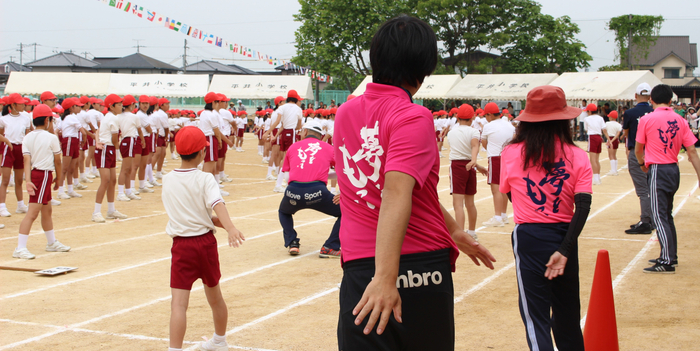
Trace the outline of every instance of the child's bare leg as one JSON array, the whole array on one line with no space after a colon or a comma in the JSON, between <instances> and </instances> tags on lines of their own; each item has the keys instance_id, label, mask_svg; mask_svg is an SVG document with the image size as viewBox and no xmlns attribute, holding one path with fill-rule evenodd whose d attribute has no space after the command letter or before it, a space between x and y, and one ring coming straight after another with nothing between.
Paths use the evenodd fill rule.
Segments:
<instances>
[{"instance_id":1,"label":"child's bare leg","mask_svg":"<svg viewBox=\"0 0 700 351\"><path fill-rule=\"evenodd\" d=\"M171 288L172 299L171 304L170 335L170 348L182 348L184 337L186 330L186 314L188 307L190 291L181 289Z\"/></svg>"},{"instance_id":2,"label":"child's bare leg","mask_svg":"<svg viewBox=\"0 0 700 351\"><path fill-rule=\"evenodd\" d=\"M208 302L212 310L215 330L215 333L220 336L225 336L228 317L228 312L227 307L218 284L213 287L208 287L205 283L204 289Z\"/></svg>"}]
</instances>

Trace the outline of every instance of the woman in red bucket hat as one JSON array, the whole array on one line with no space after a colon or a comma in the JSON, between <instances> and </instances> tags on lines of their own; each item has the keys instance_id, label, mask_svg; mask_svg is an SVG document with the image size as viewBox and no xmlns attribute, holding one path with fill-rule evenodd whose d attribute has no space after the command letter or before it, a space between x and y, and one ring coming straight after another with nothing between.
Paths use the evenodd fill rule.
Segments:
<instances>
[{"instance_id":1,"label":"woman in red bucket hat","mask_svg":"<svg viewBox=\"0 0 700 351\"><path fill-rule=\"evenodd\" d=\"M531 350L553 350L552 331L558 348L562 350L584 351L584 346L580 323L579 271L578 262L577 239L583 228L590 210L592 187L592 170L585 151L573 144L569 121L581 113L581 109L568 106L562 88L552 86L541 86L529 91L525 110L515 119L520 122L514 138L504 149L501 155L500 191L508 196L513 203L515 228L512 233L512 242L515 259L521 316L526 328L527 342Z\"/></svg>"}]
</instances>

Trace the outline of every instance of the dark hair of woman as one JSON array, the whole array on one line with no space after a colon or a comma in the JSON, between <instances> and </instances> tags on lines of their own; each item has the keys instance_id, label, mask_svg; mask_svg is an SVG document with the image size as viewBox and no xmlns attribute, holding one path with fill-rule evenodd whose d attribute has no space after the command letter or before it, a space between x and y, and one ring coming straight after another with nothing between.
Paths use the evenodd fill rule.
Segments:
<instances>
[{"instance_id":1,"label":"dark hair of woman","mask_svg":"<svg viewBox=\"0 0 700 351\"><path fill-rule=\"evenodd\" d=\"M520 122L515 135L510 144L524 143L523 153L522 157L524 170L532 166L541 169L545 163L552 163L556 162L556 147L559 141L560 155L567 157L564 151L564 144L575 146L571 135L570 124L570 120L553 120L542 122Z\"/></svg>"},{"instance_id":2,"label":"dark hair of woman","mask_svg":"<svg viewBox=\"0 0 700 351\"><path fill-rule=\"evenodd\" d=\"M61 120L64 120L66 116L70 115L71 114L69 110L71 109L65 109L61 115Z\"/></svg>"},{"instance_id":3,"label":"dark hair of woman","mask_svg":"<svg viewBox=\"0 0 700 351\"><path fill-rule=\"evenodd\" d=\"M155 105L150 105L147 111L147 115L151 115L154 111L155 107Z\"/></svg>"},{"instance_id":4,"label":"dark hair of woman","mask_svg":"<svg viewBox=\"0 0 700 351\"><path fill-rule=\"evenodd\" d=\"M9 105L5 105L2 110L2 115L6 115L10 113L10 105L8 104Z\"/></svg>"},{"instance_id":5,"label":"dark hair of woman","mask_svg":"<svg viewBox=\"0 0 700 351\"><path fill-rule=\"evenodd\" d=\"M209 111L213 111L213 108L212 103L207 103L204 108L204 109Z\"/></svg>"}]
</instances>

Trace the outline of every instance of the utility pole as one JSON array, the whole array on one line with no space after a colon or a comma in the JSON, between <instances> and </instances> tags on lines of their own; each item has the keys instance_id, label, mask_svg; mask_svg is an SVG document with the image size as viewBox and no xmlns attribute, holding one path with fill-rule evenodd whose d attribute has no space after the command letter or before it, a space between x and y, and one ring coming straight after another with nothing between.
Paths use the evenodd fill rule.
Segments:
<instances>
[{"instance_id":1,"label":"utility pole","mask_svg":"<svg viewBox=\"0 0 700 351\"><path fill-rule=\"evenodd\" d=\"M629 21L628 42L627 54L628 62L628 69L631 70L632 68L631 50L632 40L632 26L631 28L633 15L629 14Z\"/></svg>"},{"instance_id":2,"label":"utility pole","mask_svg":"<svg viewBox=\"0 0 700 351\"><path fill-rule=\"evenodd\" d=\"M15 62L13 61L14 57L15 56L10 56L10 62Z\"/></svg>"},{"instance_id":3,"label":"utility pole","mask_svg":"<svg viewBox=\"0 0 700 351\"><path fill-rule=\"evenodd\" d=\"M146 47L140 45L140 41L144 41L144 39L132 39L137 42L136 49L137 47L137 53L140 53L140 48L142 47Z\"/></svg>"},{"instance_id":4,"label":"utility pole","mask_svg":"<svg viewBox=\"0 0 700 351\"><path fill-rule=\"evenodd\" d=\"M23 61L22 62L23 56L23 44L21 43L18 45L20 46L19 50L20 56L19 54L20 61L20 65L22 65Z\"/></svg>"},{"instance_id":5,"label":"utility pole","mask_svg":"<svg viewBox=\"0 0 700 351\"><path fill-rule=\"evenodd\" d=\"M184 40L184 45L183 62L183 69L184 73L186 73L187 59L187 39Z\"/></svg>"},{"instance_id":6,"label":"utility pole","mask_svg":"<svg viewBox=\"0 0 700 351\"><path fill-rule=\"evenodd\" d=\"M87 60L87 54L90 54L87 52L83 52L82 51L81 55L82 53Z\"/></svg>"}]
</instances>

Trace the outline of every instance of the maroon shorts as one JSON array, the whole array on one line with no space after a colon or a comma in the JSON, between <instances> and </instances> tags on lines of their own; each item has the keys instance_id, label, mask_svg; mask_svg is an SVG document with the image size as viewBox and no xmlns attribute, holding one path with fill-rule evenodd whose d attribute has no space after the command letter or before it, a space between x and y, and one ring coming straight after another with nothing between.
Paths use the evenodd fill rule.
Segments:
<instances>
[{"instance_id":1,"label":"maroon shorts","mask_svg":"<svg viewBox=\"0 0 700 351\"><path fill-rule=\"evenodd\" d=\"M177 132L171 132L167 137L167 141L170 142L174 142L174 139Z\"/></svg>"},{"instance_id":2,"label":"maroon shorts","mask_svg":"<svg viewBox=\"0 0 700 351\"><path fill-rule=\"evenodd\" d=\"M146 135L145 139L147 146L148 152L151 153L155 153L156 149L156 142L157 136L153 135L155 134L151 134L147 136Z\"/></svg>"},{"instance_id":3,"label":"maroon shorts","mask_svg":"<svg viewBox=\"0 0 700 351\"><path fill-rule=\"evenodd\" d=\"M88 147L92 147L96 146L95 139L89 136L87 136L87 145Z\"/></svg>"},{"instance_id":4,"label":"maroon shorts","mask_svg":"<svg viewBox=\"0 0 700 351\"><path fill-rule=\"evenodd\" d=\"M586 151L593 153L601 153L602 149L602 139L601 135L588 135L588 150Z\"/></svg>"},{"instance_id":5,"label":"maroon shorts","mask_svg":"<svg viewBox=\"0 0 700 351\"><path fill-rule=\"evenodd\" d=\"M206 147L205 151L205 155L204 162L211 162L218 161L219 150L218 149L218 141L215 136L211 135L213 136L207 136L206 138L210 145Z\"/></svg>"},{"instance_id":6,"label":"maroon shorts","mask_svg":"<svg viewBox=\"0 0 700 351\"><path fill-rule=\"evenodd\" d=\"M141 154L143 156L148 156L151 152L151 146L152 138L149 136L151 135L144 135L144 139L146 146L147 147L142 147Z\"/></svg>"},{"instance_id":7,"label":"maroon shorts","mask_svg":"<svg viewBox=\"0 0 700 351\"><path fill-rule=\"evenodd\" d=\"M82 134L83 133L79 133L80 150L83 151L88 150L88 146L89 142L86 142L86 140L87 136Z\"/></svg>"},{"instance_id":8,"label":"maroon shorts","mask_svg":"<svg viewBox=\"0 0 700 351\"><path fill-rule=\"evenodd\" d=\"M126 137L121 140L119 148L122 158L134 157L136 155L141 155L142 151L142 147L139 139L134 137Z\"/></svg>"},{"instance_id":9,"label":"maroon shorts","mask_svg":"<svg viewBox=\"0 0 700 351\"><path fill-rule=\"evenodd\" d=\"M222 146L218 151L218 159L224 158L228 149L228 144L224 141L222 139Z\"/></svg>"},{"instance_id":10,"label":"maroon shorts","mask_svg":"<svg viewBox=\"0 0 700 351\"><path fill-rule=\"evenodd\" d=\"M501 156L495 157L489 157L488 177L487 184L500 184L500 176Z\"/></svg>"},{"instance_id":11,"label":"maroon shorts","mask_svg":"<svg viewBox=\"0 0 700 351\"><path fill-rule=\"evenodd\" d=\"M301 139L301 135L299 131L298 130L295 134L295 141L300 141Z\"/></svg>"},{"instance_id":12,"label":"maroon shorts","mask_svg":"<svg viewBox=\"0 0 700 351\"><path fill-rule=\"evenodd\" d=\"M51 186L53 181L53 171L33 169L31 172L31 181L36 187L34 196L30 194L29 203L36 203L46 205L52 200L51 190Z\"/></svg>"},{"instance_id":13,"label":"maroon shorts","mask_svg":"<svg viewBox=\"0 0 700 351\"><path fill-rule=\"evenodd\" d=\"M271 145L278 145L279 143L279 138L278 133L279 135L279 129L274 129L272 132L271 141Z\"/></svg>"},{"instance_id":14,"label":"maroon shorts","mask_svg":"<svg viewBox=\"0 0 700 351\"><path fill-rule=\"evenodd\" d=\"M12 144L13 147L11 151L9 149L6 145L3 144L4 151L3 152L3 157L1 166L16 169L24 169L24 160L22 152L22 144Z\"/></svg>"},{"instance_id":15,"label":"maroon shorts","mask_svg":"<svg viewBox=\"0 0 700 351\"><path fill-rule=\"evenodd\" d=\"M237 132L236 136L239 138L243 138L244 136L245 128L240 128L236 130L238 131Z\"/></svg>"},{"instance_id":16,"label":"maroon shorts","mask_svg":"<svg viewBox=\"0 0 700 351\"><path fill-rule=\"evenodd\" d=\"M329 137L326 142L331 145L333 145L333 138L331 137Z\"/></svg>"},{"instance_id":17,"label":"maroon shorts","mask_svg":"<svg viewBox=\"0 0 700 351\"><path fill-rule=\"evenodd\" d=\"M61 140L62 153L64 157L79 158L79 138L75 137L66 137Z\"/></svg>"},{"instance_id":18,"label":"maroon shorts","mask_svg":"<svg viewBox=\"0 0 700 351\"><path fill-rule=\"evenodd\" d=\"M444 138L441 137L441 133L443 132L439 131L436 130L435 133L437 142L442 142Z\"/></svg>"},{"instance_id":19,"label":"maroon shorts","mask_svg":"<svg viewBox=\"0 0 700 351\"><path fill-rule=\"evenodd\" d=\"M219 284L221 276L219 263L217 241L211 231L202 235L191 237L176 237L173 239L171 266L170 287L178 289L191 290L193 284L197 279L201 278L203 283L210 287L214 287Z\"/></svg>"},{"instance_id":20,"label":"maroon shorts","mask_svg":"<svg viewBox=\"0 0 700 351\"><path fill-rule=\"evenodd\" d=\"M281 133L279 143L280 147L280 151L286 152L289 148L295 141L295 131L292 129L284 129Z\"/></svg>"},{"instance_id":21,"label":"maroon shorts","mask_svg":"<svg viewBox=\"0 0 700 351\"><path fill-rule=\"evenodd\" d=\"M166 138L163 136L159 136L157 137L156 146L159 147L165 147L166 145Z\"/></svg>"},{"instance_id":22,"label":"maroon shorts","mask_svg":"<svg viewBox=\"0 0 700 351\"><path fill-rule=\"evenodd\" d=\"M103 168L107 169L116 167L116 147L109 145L105 145L102 150L96 149L94 154L96 163L96 166L98 169Z\"/></svg>"},{"instance_id":23,"label":"maroon shorts","mask_svg":"<svg viewBox=\"0 0 700 351\"><path fill-rule=\"evenodd\" d=\"M451 194L470 195L475 195L477 191L477 186L476 169L474 166L471 170L467 171L466 166L470 161L468 160L452 160L450 168L450 186Z\"/></svg>"},{"instance_id":24,"label":"maroon shorts","mask_svg":"<svg viewBox=\"0 0 700 351\"><path fill-rule=\"evenodd\" d=\"M619 146L619 139L615 139L612 143L612 149L617 150Z\"/></svg>"},{"instance_id":25,"label":"maroon shorts","mask_svg":"<svg viewBox=\"0 0 700 351\"><path fill-rule=\"evenodd\" d=\"M264 130L261 129L256 132L257 139L261 140L264 133Z\"/></svg>"}]
</instances>

